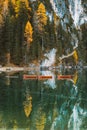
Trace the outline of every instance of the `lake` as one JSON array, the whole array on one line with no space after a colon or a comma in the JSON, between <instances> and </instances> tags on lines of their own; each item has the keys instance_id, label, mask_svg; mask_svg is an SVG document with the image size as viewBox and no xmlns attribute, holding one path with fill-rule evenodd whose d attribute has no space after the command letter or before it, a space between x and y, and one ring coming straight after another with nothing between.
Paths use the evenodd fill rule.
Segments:
<instances>
[{"instance_id":1,"label":"lake","mask_svg":"<svg viewBox=\"0 0 87 130\"><path fill-rule=\"evenodd\" d=\"M51 79L40 80L36 79L23 79L23 72L13 74L7 73L1 73L0 76L0 129L3 130L11 130L9 129L18 130L87 130L87 70L78 71L74 70L76 71L69 72L67 71L63 73L63 75L67 74L68 75L72 75L74 76L70 79L58 79L58 72L49 72L49 74L52 74L53 78ZM45 70L43 73L47 73Z\"/></svg>"}]
</instances>

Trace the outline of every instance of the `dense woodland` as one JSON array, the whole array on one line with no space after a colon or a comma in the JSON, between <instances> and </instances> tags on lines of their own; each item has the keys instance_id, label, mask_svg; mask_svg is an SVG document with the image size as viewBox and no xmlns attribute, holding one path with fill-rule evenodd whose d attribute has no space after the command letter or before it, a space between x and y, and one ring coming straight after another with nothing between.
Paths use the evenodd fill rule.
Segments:
<instances>
[{"instance_id":1,"label":"dense woodland","mask_svg":"<svg viewBox=\"0 0 87 130\"><path fill-rule=\"evenodd\" d=\"M73 47L70 43L72 38L71 36L71 32L72 32L74 32L78 38L79 40L79 47L75 50L76 54L72 57L68 59L63 61L63 62L67 63L68 62L76 64L78 62L75 60L82 61L83 61L85 65L87 62L86 58L87 56L87 29L87 24L82 24L80 30L77 31L76 28L71 28L72 23L73 25L73 21L71 17L69 19L69 23L71 24L67 24L67 30L65 31L62 27L59 16L53 11L52 6L49 0L38 0L34 1L30 0L0 0L0 63L1 65L5 65L10 62L11 63L17 65L24 66L22 65L28 64L32 62L36 63L44 59L44 53L53 48L57 49L56 61L56 65L58 65L59 61L58 57L62 55L63 54L67 54L67 50L68 48L71 53ZM71 31L69 34L68 27ZM83 51L85 53L82 55ZM78 55L78 59L77 57L76 55Z\"/></svg>"}]
</instances>

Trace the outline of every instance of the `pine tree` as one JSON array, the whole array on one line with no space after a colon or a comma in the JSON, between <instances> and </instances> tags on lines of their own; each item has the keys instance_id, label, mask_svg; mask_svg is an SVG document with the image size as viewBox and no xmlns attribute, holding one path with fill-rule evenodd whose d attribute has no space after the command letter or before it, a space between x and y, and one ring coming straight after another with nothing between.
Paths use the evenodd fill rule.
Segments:
<instances>
[{"instance_id":1,"label":"pine tree","mask_svg":"<svg viewBox=\"0 0 87 130\"><path fill-rule=\"evenodd\" d=\"M31 9L29 5L29 1L27 0L19 0L21 1L17 0L12 0L11 3L11 7L13 8L10 10L14 12L13 13L12 15L14 15L15 21L15 29L16 33L14 34L15 40L15 45L14 43L15 47L15 55L13 57L15 56L15 59L17 59L16 62L17 60L17 65L19 61L20 64L20 62L23 63L24 55L24 49L23 51L24 47L24 43L23 45L24 37L24 31L26 22L30 19L30 11Z\"/></svg>"},{"instance_id":2,"label":"pine tree","mask_svg":"<svg viewBox=\"0 0 87 130\"><path fill-rule=\"evenodd\" d=\"M3 36L2 38L3 34L3 30L4 22L2 15L0 13L0 65L4 60L2 58L4 55L3 47L4 49L3 40Z\"/></svg>"}]
</instances>

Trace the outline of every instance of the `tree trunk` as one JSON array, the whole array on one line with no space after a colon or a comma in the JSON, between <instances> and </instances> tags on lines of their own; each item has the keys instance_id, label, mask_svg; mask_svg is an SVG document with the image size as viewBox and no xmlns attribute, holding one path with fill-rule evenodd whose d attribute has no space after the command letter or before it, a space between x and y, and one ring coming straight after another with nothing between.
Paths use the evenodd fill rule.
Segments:
<instances>
[{"instance_id":1,"label":"tree trunk","mask_svg":"<svg viewBox=\"0 0 87 130\"><path fill-rule=\"evenodd\" d=\"M43 35L42 38L42 52L44 50L43 41Z\"/></svg>"}]
</instances>

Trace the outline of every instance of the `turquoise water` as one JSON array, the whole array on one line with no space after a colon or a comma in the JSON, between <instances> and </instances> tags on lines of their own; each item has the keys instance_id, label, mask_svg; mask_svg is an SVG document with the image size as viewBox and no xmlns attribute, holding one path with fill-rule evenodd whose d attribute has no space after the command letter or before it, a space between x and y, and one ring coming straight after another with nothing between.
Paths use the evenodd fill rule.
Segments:
<instances>
[{"instance_id":1,"label":"turquoise water","mask_svg":"<svg viewBox=\"0 0 87 130\"><path fill-rule=\"evenodd\" d=\"M23 80L23 73L10 74L0 74L0 129L3 130L11 130L9 129L16 130L66 130L87 130L87 70L80 72L75 72L74 76L72 80L58 80L57 77L57 71L56 73L54 81L56 82L52 83L50 79L49 81L45 80L39 80L35 79L31 80Z\"/></svg>"}]
</instances>

